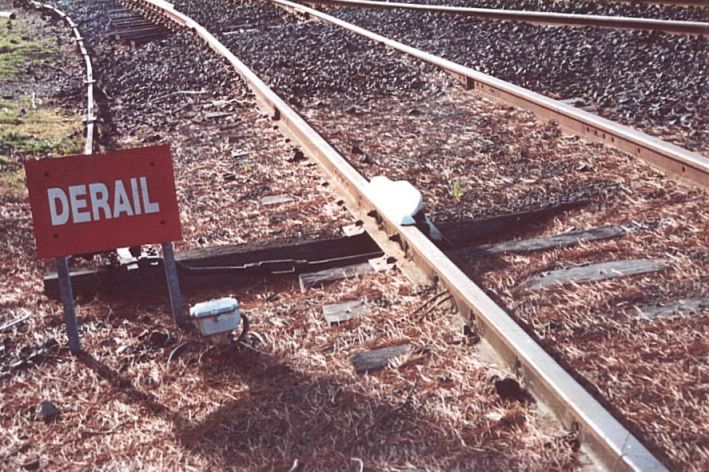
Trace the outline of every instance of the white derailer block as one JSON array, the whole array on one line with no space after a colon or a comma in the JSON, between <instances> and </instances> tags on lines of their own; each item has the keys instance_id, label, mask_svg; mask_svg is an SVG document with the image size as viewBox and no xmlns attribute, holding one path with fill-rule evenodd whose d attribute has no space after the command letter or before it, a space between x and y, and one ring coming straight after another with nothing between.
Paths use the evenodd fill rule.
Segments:
<instances>
[{"instance_id":1,"label":"white derailer block","mask_svg":"<svg viewBox=\"0 0 709 472\"><path fill-rule=\"evenodd\" d=\"M369 188L371 197L375 206L382 212L384 217L397 224L404 225L416 225L415 215L423 209L423 197L420 191L407 181L393 181L384 176L374 176L369 183Z\"/></svg>"}]
</instances>

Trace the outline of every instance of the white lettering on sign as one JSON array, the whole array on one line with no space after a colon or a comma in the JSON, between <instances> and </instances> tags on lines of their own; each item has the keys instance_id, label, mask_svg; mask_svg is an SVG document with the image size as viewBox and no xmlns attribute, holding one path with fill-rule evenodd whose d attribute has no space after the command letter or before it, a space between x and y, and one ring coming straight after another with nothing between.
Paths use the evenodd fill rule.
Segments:
<instances>
[{"instance_id":1,"label":"white lettering on sign","mask_svg":"<svg viewBox=\"0 0 709 472\"><path fill-rule=\"evenodd\" d=\"M149 197L148 190L147 181L146 177L140 177L141 187L145 190L142 192L143 206L144 204L145 213L154 213L159 212L159 204L149 201Z\"/></svg>"},{"instance_id":2,"label":"white lettering on sign","mask_svg":"<svg viewBox=\"0 0 709 472\"><path fill-rule=\"evenodd\" d=\"M89 185L89 189L90 199L92 203L92 214L93 220L100 220L100 215L99 211L103 209L104 219L111 219L112 215L108 201L109 193L107 186L102 183L93 183Z\"/></svg>"},{"instance_id":3,"label":"white lettering on sign","mask_svg":"<svg viewBox=\"0 0 709 472\"><path fill-rule=\"evenodd\" d=\"M106 184L98 182L85 185L76 185L70 186L66 189L55 187L47 189L51 222L52 226L60 226L70 222L77 223L83 223L105 219L118 218L122 216L135 216L143 214L158 213L160 209L159 203L150 201L147 177L142 176L129 179L130 193L126 190L126 186L122 180L116 180L111 189Z\"/></svg>"},{"instance_id":4,"label":"white lettering on sign","mask_svg":"<svg viewBox=\"0 0 709 472\"><path fill-rule=\"evenodd\" d=\"M62 225L68 222L69 214L69 204L65 193L60 188L48 188L48 193L50 213L52 224L54 226ZM61 203L61 211L57 208L57 203Z\"/></svg>"},{"instance_id":5,"label":"white lettering on sign","mask_svg":"<svg viewBox=\"0 0 709 472\"><path fill-rule=\"evenodd\" d=\"M135 205L134 210L135 215L140 215L141 213L141 209L140 202L138 196L138 192L137 181L135 178L131 178L130 180L133 199L134 205Z\"/></svg>"},{"instance_id":6,"label":"white lettering on sign","mask_svg":"<svg viewBox=\"0 0 709 472\"><path fill-rule=\"evenodd\" d=\"M133 216L133 211L130 205L129 199L122 181L118 180L115 183L115 190L114 192L115 196L113 210L113 214L116 218L120 217L123 212L128 216Z\"/></svg>"},{"instance_id":7,"label":"white lettering on sign","mask_svg":"<svg viewBox=\"0 0 709 472\"><path fill-rule=\"evenodd\" d=\"M69 196L72 213L72 217L75 223L83 223L91 221L91 214L87 211L80 211L87 208L87 203L85 199L86 191L86 186L84 185L69 186Z\"/></svg>"}]
</instances>

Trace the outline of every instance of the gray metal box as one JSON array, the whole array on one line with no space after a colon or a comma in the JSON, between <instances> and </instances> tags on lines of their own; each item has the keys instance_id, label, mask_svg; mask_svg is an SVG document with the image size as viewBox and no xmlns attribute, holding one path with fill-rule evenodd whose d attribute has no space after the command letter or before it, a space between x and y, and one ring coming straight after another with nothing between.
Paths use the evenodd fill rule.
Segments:
<instances>
[{"instance_id":1,"label":"gray metal box","mask_svg":"<svg viewBox=\"0 0 709 472\"><path fill-rule=\"evenodd\" d=\"M190 308L190 317L194 320L203 336L210 336L230 332L235 330L239 324L240 320L240 315L239 304L237 300L229 297L199 303Z\"/></svg>"}]
</instances>

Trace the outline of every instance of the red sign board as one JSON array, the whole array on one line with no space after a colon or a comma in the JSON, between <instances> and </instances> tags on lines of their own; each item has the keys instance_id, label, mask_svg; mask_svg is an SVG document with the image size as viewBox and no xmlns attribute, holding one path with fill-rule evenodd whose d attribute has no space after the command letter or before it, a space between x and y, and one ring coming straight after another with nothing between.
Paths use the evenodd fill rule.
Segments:
<instances>
[{"instance_id":1,"label":"red sign board","mask_svg":"<svg viewBox=\"0 0 709 472\"><path fill-rule=\"evenodd\" d=\"M43 258L89 253L142 244L174 241L182 238L171 157L168 145L150 147L122 150L103 155L77 156L27 161L25 167L38 254Z\"/></svg>"}]
</instances>

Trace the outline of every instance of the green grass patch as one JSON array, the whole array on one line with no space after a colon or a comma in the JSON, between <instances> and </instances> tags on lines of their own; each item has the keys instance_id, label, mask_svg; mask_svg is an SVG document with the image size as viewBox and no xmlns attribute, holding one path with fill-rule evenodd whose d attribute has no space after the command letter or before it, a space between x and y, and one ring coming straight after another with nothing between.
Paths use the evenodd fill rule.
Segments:
<instances>
[{"instance_id":1,"label":"green grass patch","mask_svg":"<svg viewBox=\"0 0 709 472\"><path fill-rule=\"evenodd\" d=\"M27 27L20 20L12 22L12 29L7 29L4 25L0 30L0 80L8 80L15 77L21 67L44 60L56 50L47 39L29 39Z\"/></svg>"},{"instance_id":2,"label":"green grass patch","mask_svg":"<svg viewBox=\"0 0 709 472\"><path fill-rule=\"evenodd\" d=\"M78 116L69 115L62 109L51 107L45 107L38 99L33 103L30 97L25 96L13 101L4 100L0 101L0 157L12 157L18 154L44 157L50 154L69 154L77 152L80 148L83 137L83 125Z\"/></svg>"},{"instance_id":3,"label":"green grass patch","mask_svg":"<svg viewBox=\"0 0 709 472\"><path fill-rule=\"evenodd\" d=\"M83 124L78 116L69 115L64 110L53 107L46 107L37 101L33 106L30 96L11 101L5 100L0 101L0 192L10 189L17 190L24 187L24 175L21 162L27 158L57 156L80 153L83 143Z\"/></svg>"},{"instance_id":4,"label":"green grass patch","mask_svg":"<svg viewBox=\"0 0 709 472\"><path fill-rule=\"evenodd\" d=\"M80 144L75 140L67 138L63 138L59 140L40 139L14 132L10 132L0 135L0 152L4 152L36 156L45 156L51 154L72 154L80 151Z\"/></svg>"},{"instance_id":5,"label":"green grass patch","mask_svg":"<svg viewBox=\"0 0 709 472\"><path fill-rule=\"evenodd\" d=\"M30 89L27 95L9 99L0 99L0 193L5 191L24 190L24 173L22 163L28 159L80 153L84 141L81 117L57 107L50 106L42 95L34 97ZM58 48L48 39L31 37L29 25L20 20L12 22L12 28L8 30L4 25L0 29L0 81L22 80L22 73L27 66L35 67L53 62L60 53Z\"/></svg>"},{"instance_id":6,"label":"green grass patch","mask_svg":"<svg viewBox=\"0 0 709 472\"><path fill-rule=\"evenodd\" d=\"M463 191L462 186L458 180L454 180L451 184L451 194L453 198L454 198L456 202L460 202L461 199L463 195Z\"/></svg>"}]
</instances>

